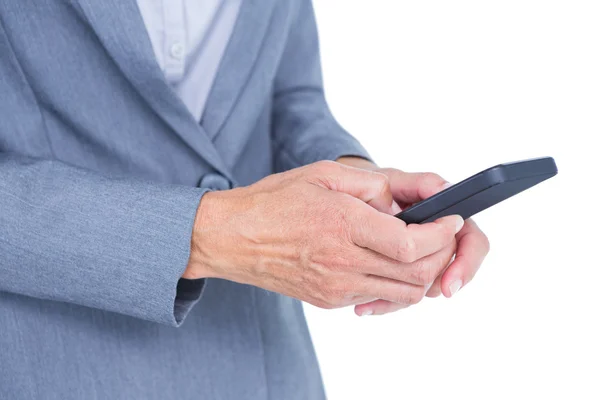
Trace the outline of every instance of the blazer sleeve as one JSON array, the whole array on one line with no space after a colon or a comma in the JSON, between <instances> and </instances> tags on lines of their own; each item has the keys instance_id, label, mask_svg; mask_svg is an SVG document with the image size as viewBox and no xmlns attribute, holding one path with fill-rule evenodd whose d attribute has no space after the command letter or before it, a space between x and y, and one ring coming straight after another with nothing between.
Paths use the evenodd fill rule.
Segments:
<instances>
[{"instance_id":1,"label":"blazer sleeve","mask_svg":"<svg viewBox=\"0 0 600 400\"><path fill-rule=\"evenodd\" d=\"M334 160L342 156L357 156L371 160L370 156L360 143L340 126L331 113L324 96L317 29L314 12L311 0L299 0L300 6L294 18L275 80L273 94L272 139L276 171L282 171L322 160Z\"/></svg>"},{"instance_id":2,"label":"blazer sleeve","mask_svg":"<svg viewBox=\"0 0 600 400\"><path fill-rule=\"evenodd\" d=\"M192 187L172 186L122 179L111 179L56 161L36 159L0 152L0 291L44 299L66 302L123 314L168 325L178 326L202 293L205 280L191 281L180 279L188 262L192 229L198 204L206 190Z\"/></svg>"}]
</instances>

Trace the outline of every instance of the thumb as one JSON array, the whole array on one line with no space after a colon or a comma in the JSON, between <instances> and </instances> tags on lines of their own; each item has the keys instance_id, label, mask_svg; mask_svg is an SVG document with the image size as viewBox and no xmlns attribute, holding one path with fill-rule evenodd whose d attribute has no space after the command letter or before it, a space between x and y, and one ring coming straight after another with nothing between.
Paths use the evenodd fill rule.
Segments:
<instances>
[{"instance_id":1,"label":"thumb","mask_svg":"<svg viewBox=\"0 0 600 400\"><path fill-rule=\"evenodd\" d=\"M336 163L325 163L326 166L320 172L317 183L328 189L348 194L363 201L379 211L388 214L396 214L400 212L400 208L393 198L388 178L385 174L373 171L356 168Z\"/></svg>"}]
</instances>

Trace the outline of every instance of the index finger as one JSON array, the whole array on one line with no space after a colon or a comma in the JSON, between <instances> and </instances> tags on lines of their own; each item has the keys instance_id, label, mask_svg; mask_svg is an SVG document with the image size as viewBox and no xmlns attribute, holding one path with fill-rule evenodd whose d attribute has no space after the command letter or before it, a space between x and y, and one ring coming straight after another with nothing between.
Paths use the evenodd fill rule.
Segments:
<instances>
[{"instance_id":1,"label":"index finger","mask_svg":"<svg viewBox=\"0 0 600 400\"><path fill-rule=\"evenodd\" d=\"M389 179L390 188L395 199L405 204L413 204L425 199L441 191L449 183L438 175L433 173L408 173L398 170L386 169L385 172Z\"/></svg>"},{"instance_id":2,"label":"index finger","mask_svg":"<svg viewBox=\"0 0 600 400\"><path fill-rule=\"evenodd\" d=\"M464 226L464 221L461 217L456 215L448 216L426 224L415 224L407 225L401 220L393 216L377 212L372 209L363 211L362 215L352 219L350 226L350 233L353 243L361 247L368 248L390 258L406 263L410 263L441 250L452 242L456 234Z\"/></svg>"}]
</instances>

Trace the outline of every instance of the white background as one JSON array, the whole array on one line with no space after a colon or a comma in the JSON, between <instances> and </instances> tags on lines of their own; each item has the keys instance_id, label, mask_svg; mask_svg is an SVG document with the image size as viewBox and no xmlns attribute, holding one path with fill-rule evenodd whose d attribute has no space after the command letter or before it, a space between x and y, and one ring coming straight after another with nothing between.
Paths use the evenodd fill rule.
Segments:
<instances>
[{"instance_id":1,"label":"white background","mask_svg":"<svg viewBox=\"0 0 600 400\"><path fill-rule=\"evenodd\" d=\"M327 98L337 119L363 143L380 165L411 171L435 171L454 183L497 163L548 155L556 158L559 175L475 217L490 239L493 248L477 278L452 299L428 299L419 305L386 317L356 317L350 309L331 311L305 307L328 392L331 400L362 399L600 399L600 266L599 155L600 113L600 1L528 0L480 1L314 0L320 31Z\"/></svg>"}]
</instances>

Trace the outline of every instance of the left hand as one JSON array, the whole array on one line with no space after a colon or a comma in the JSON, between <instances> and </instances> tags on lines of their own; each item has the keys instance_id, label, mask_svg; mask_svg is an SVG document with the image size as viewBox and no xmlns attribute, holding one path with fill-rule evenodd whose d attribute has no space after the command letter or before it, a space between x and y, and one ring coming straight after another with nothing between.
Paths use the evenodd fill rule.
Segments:
<instances>
[{"instance_id":1,"label":"left hand","mask_svg":"<svg viewBox=\"0 0 600 400\"><path fill-rule=\"evenodd\" d=\"M444 272L439 275L427 292L427 297L437 297L441 294L448 298L452 297L455 293L471 281L491 248L488 239L472 219L467 219L463 228L456 236L457 248L454 259L449 265ZM408 173L395 169L379 167L367 160L355 157L341 157L338 162L353 167L376 171L384 174L388 177L392 193L396 202L404 209L439 192L448 186L448 182L436 174L430 173ZM361 316L366 310L370 310L375 316L392 312L409 306L381 300L377 300L372 302L355 306L355 312Z\"/></svg>"}]
</instances>

